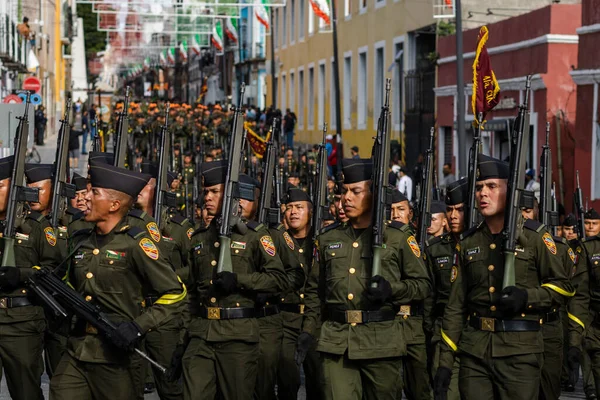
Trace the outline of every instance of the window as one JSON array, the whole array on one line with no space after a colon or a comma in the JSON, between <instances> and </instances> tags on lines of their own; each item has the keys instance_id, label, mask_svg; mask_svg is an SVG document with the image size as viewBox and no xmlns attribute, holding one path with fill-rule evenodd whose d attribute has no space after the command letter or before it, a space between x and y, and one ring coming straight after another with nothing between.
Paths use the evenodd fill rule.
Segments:
<instances>
[{"instance_id":1,"label":"window","mask_svg":"<svg viewBox=\"0 0 600 400\"><path fill-rule=\"evenodd\" d=\"M304 106L305 102L304 93L304 71L300 69L298 71L298 103L299 107L297 115L298 119L298 125L299 129L304 129L304 113L305 109Z\"/></svg>"},{"instance_id":2,"label":"window","mask_svg":"<svg viewBox=\"0 0 600 400\"><path fill-rule=\"evenodd\" d=\"M308 129L313 129L314 127L314 71L314 67L309 66L308 73Z\"/></svg>"},{"instance_id":3,"label":"window","mask_svg":"<svg viewBox=\"0 0 600 400\"><path fill-rule=\"evenodd\" d=\"M366 130L367 110L367 89L368 85L367 64L367 49L363 48L362 50L359 50L358 75L357 80L358 93L357 94L357 119L358 129Z\"/></svg>"},{"instance_id":4,"label":"window","mask_svg":"<svg viewBox=\"0 0 600 400\"><path fill-rule=\"evenodd\" d=\"M281 24L282 28L282 47L285 47L287 44L287 5L281 8L282 16Z\"/></svg>"},{"instance_id":5,"label":"window","mask_svg":"<svg viewBox=\"0 0 600 400\"><path fill-rule=\"evenodd\" d=\"M305 31L305 23L306 5L306 1L308 0L298 0L299 2L299 13L298 36L299 40L303 40L304 39Z\"/></svg>"},{"instance_id":6,"label":"window","mask_svg":"<svg viewBox=\"0 0 600 400\"><path fill-rule=\"evenodd\" d=\"M290 44L294 43L296 38L295 29L296 22L295 13L295 0L291 0L290 3Z\"/></svg>"},{"instance_id":7,"label":"window","mask_svg":"<svg viewBox=\"0 0 600 400\"><path fill-rule=\"evenodd\" d=\"M289 89L290 94L290 98L289 107L294 114L296 112L295 107L295 76L294 72L290 72L289 76L289 80L290 86L289 85L290 91Z\"/></svg>"},{"instance_id":8,"label":"window","mask_svg":"<svg viewBox=\"0 0 600 400\"><path fill-rule=\"evenodd\" d=\"M344 56L344 74L343 97L343 106L344 128L349 129L351 128L351 98L352 76L352 59L351 52L350 52Z\"/></svg>"},{"instance_id":9,"label":"window","mask_svg":"<svg viewBox=\"0 0 600 400\"><path fill-rule=\"evenodd\" d=\"M404 52L403 51L403 42L399 42L394 44L394 60L395 64L393 67L393 85L392 89L394 106L391 113L393 118L394 130L399 131L402 129L401 125L403 113L403 107L402 100L404 76L403 71Z\"/></svg>"},{"instance_id":10,"label":"window","mask_svg":"<svg viewBox=\"0 0 600 400\"><path fill-rule=\"evenodd\" d=\"M378 9L386 5L386 0L375 0L375 9Z\"/></svg>"},{"instance_id":11,"label":"window","mask_svg":"<svg viewBox=\"0 0 600 400\"><path fill-rule=\"evenodd\" d=\"M360 4L359 2L360 6L359 13L362 14L366 13L367 7L367 0L359 0Z\"/></svg>"},{"instance_id":12,"label":"window","mask_svg":"<svg viewBox=\"0 0 600 400\"><path fill-rule=\"evenodd\" d=\"M314 32L314 12L311 5L309 3L308 10L309 8L308 15L308 32L309 36L313 34Z\"/></svg>"},{"instance_id":13,"label":"window","mask_svg":"<svg viewBox=\"0 0 600 400\"><path fill-rule=\"evenodd\" d=\"M374 70L373 115L374 129L377 129L377 124L379 116L384 100L384 92L385 94L384 83L385 74L384 67L385 61L384 56L385 42L379 42L374 45L375 49Z\"/></svg>"},{"instance_id":14,"label":"window","mask_svg":"<svg viewBox=\"0 0 600 400\"><path fill-rule=\"evenodd\" d=\"M351 1L353 0L344 0L344 16L346 19L350 19L351 15Z\"/></svg>"},{"instance_id":15,"label":"window","mask_svg":"<svg viewBox=\"0 0 600 400\"><path fill-rule=\"evenodd\" d=\"M317 125L318 129L322 129L323 125L325 121L325 104L324 106L325 98L325 60L319 63L318 84L318 121Z\"/></svg>"},{"instance_id":16,"label":"window","mask_svg":"<svg viewBox=\"0 0 600 400\"><path fill-rule=\"evenodd\" d=\"M337 111L336 107L335 78L335 69L336 67L333 59L331 60L330 79L330 97L329 95L330 103L330 122L329 124L332 130L337 128Z\"/></svg>"},{"instance_id":17,"label":"window","mask_svg":"<svg viewBox=\"0 0 600 400\"><path fill-rule=\"evenodd\" d=\"M281 97L279 103L281 105L280 109L284 111L288 107L286 106L287 102L287 98L286 93L287 95L286 88L287 78L285 74L282 74L281 81Z\"/></svg>"}]
</instances>

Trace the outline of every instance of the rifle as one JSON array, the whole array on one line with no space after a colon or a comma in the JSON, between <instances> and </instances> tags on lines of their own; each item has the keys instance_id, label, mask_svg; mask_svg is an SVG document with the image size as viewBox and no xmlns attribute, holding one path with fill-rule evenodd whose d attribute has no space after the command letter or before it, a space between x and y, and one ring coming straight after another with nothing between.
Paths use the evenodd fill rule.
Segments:
<instances>
[{"instance_id":1,"label":"rifle","mask_svg":"<svg viewBox=\"0 0 600 400\"><path fill-rule=\"evenodd\" d=\"M559 224L558 205L556 197L556 193L555 182L552 182L552 198L551 200L552 210L555 215L556 220L556 224L552 225L553 235L557 235L557 228L556 228Z\"/></svg>"},{"instance_id":2,"label":"rifle","mask_svg":"<svg viewBox=\"0 0 600 400\"><path fill-rule=\"evenodd\" d=\"M221 210L221 224L219 228L219 256L217 272L232 272L231 248L231 236L233 227L237 225L239 230L244 231L246 227L241 221L239 207L239 193L236 198L234 188L237 185L239 178L243 144L244 138L243 120L241 107L246 85L242 82L238 101L238 105L234 112L231 130L229 137L231 141L228 166L224 188L223 200Z\"/></svg>"},{"instance_id":3,"label":"rifle","mask_svg":"<svg viewBox=\"0 0 600 400\"><path fill-rule=\"evenodd\" d=\"M171 154L171 150L169 136L170 136L168 122L170 104L167 102L166 111L165 124L161 127L160 138L161 142L159 158L159 163L156 182L156 191L153 208L154 214L153 216L159 228L162 228L162 216L165 208L176 206L177 202L175 193L170 192L167 181L167 168L168 170L167 158Z\"/></svg>"},{"instance_id":4,"label":"rifle","mask_svg":"<svg viewBox=\"0 0 600 400\"><path fill-rule=\"evenodd\" d=\"M382 107L378 123L378 127L372 151L373 167L373 172L372 183L373 187L372 220L372 243L373 257L372 276L376 276L381 274L381 257L384 244L384 232L386 216L391 200L391 192L388 186L388 169L390 146L390 134L389 130L390 110L389 106L391 87L391 80L387 77L386 82L385 100ZM373 283L371 287L376 287L377 283ZM326 163L319 167L324 168Z\"/></svg>"},{"instance_id":5,"label":"rifle","mask_svg":"<svg viewBox=\"0 0 600 400\"><path fill-rule=\"evenodd\" d=\"M96 118L95 117L92 121L92 126L96 127L92 145L92 151L97 152L101 152L102 150L101 143L101 139L99 135L99 128L98 122Z\"/></svg>"},{"instance_id":6,"label":"rifle","mask_svg":"<svg viewBox=\"0 0 600 400\"><path fill-rule=\"evenodd\" d=\"M433 126L430 130L429 147L426 153L425 165L423 169L422 182L419 206L419 225L417 241L421 249L425 248L427 236L427 230L431 223L431 211L430 213L433 183L433 163L434 141L434 134L435 130Z\"/></svg>"},{"instance_id":7,"label":"rifle","mask_svg":"<svg viewBox=\"0 0 600 400\"><path fill-rule=\"evenodd\" d=\"M314 194L313 201L314 207L312 224L313 232L313 243L317 240L324 214L327 208L327 154L326 147L327 125L326 122L323 127L323 138L321 144L319 144L318 160L316 166L317 169L316 174L316 184L314 187ZM308 178L312 181L312 176Z\"/></svg>"},{"instance_id":8,"label":"rifle","mask_svg":"<svg viewBox=\"0 0 600 400\"><path fill-rule=\"evenodd\" d=\"M579 238L582 239L586 237L585 232L585 211L583 203L583 198L582 191L580 185L579 175L579 171L577 169L576 174L576 187L574 195L574 204L576 208L577 220L577 228L579 232Z\"/></svg>"},{"instance_id":9,"label":"rifle","mask_svg":"<svg viewBox=\"0 0 600 400\"><path fill-rule=\"evenodd\" d=\"M540 191L539 216L539 221L549 227L553 227L559 224L557 211L553 205L553 200L556 201L553 196L552 165L551 150L549 144L550 122L546 122L546 142L542 148L542 153L540 161L540 178L541 176Z\"/></svg>"},{"instance_id":10,"label":"rifle","mask_svg":"<svg viewBox=\"0 0 600 400\"><path fill-rule=\"evenodd\" d=\"M30 288L34 285L48 293L53 293L53 296L48 296L62 308L63 307L72 311L78 317L84 320L97 329L98 333L106 338L111 342L117 327L112 321L111 322L98 306L86 300L76 291L67 285L50 270L46 269L41 269L35 273L29 281ZM166 368L161 365L139 349L135 348L134 351L163 373L166 373Z\"/></svg>"},{"instance_id":11,"label":"rifle","mask_svg":"<svg viewBox=\"0 0 600 400\"><path fill-rule=\"evenodd\" d=\"M265 161L264 171L261 182L261 195L258 212L258 222L266 226L271 226L280 222L277 218L277 210L271 207L273 198L273 178L275 171L277 159L276 150L274 143L273 133L275 129L276 117L273 122L273 124L269 140L266 144L266 148L265 152L266 156Z\"/></svg>"},{"instance_id":12,"label":"rifle","mask_svg":"<svg viewBox=\"0 0 600 400\"><path fill-rule=\"evenodd\" d=\"M525 97L524 102L519 108L518 122L512 132L511 139L510 175L508 180L506 206L503 234L503 252L505 257L503 283L503 289L509 286L515 286L515 250L519 233L518 224L519 219L522 218L521 207L521 199L524 187L524 179L523 175L525 167L525 162L524 157L526 148L523 146L524 136L524 132L529 132L529 111L528 107L531 82L531 77L529 74L526 80Z\"/></svg>"},{"instance_id":13,"label":"rifle","mask_svg":"<svg viewBox=\"0 0 600 400\"><path fill-rule=\"evenodd\" d=\"M54 229L58 229L60 217L62 217L62 213L66 210L66 206L65 199L75 197L76 190L74 185L67 182L67 171L69 135L70 128L69 119L69 115L71 107L71 98L67 99L64 117L60 122L61 123L58 134L53 181L52 207L50 224Z\"/></svg>"},{"instance_id":14,"label":"rifle","mask_svg":"<svg viewBox=\"0 0 600 400\"><path fill-rule=\"evenodd\" d=\"M433 189L432 198L435 201L441 201L442 197L441 188L439 187L437 171L433 170L433 181L432 185Z\"/></svg>"},{"instance_id":15,"label":"rifle","mask_svg":"<svg viewBox=\"0 0 600 400\"><path fill-rule=\"evenodd\" d=\"M481 132L483 121L483 113L479 112L478 115L478 122L473 138L473 144L469 151L468 180L468 201L465 216L465 225L467 229L472 228L477 223L477 211L475 205L475 199L476 173L478 161L479 150L481 146Z\"/></svg>"},{"instance_id":16,"label":"rifle","mask_svg":"<svg viewBox=\"0 0 600 400\"><path fill-rule=\"evenodd\" d=\"M116 139L114 154L114 166L124 168L128 149L128 132L129 128L128 111L130 92L130 88L128 85L126 92L123 111L118 115L117 126L115 131Z\"/></svg>"}]
</instances>

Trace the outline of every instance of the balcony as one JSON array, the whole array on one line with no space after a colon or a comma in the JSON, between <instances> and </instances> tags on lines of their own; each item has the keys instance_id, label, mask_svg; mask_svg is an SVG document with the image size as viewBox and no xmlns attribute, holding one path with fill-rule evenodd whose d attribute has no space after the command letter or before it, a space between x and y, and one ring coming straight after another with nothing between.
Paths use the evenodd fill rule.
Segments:
<instances>
[{"instance_id":1,"label":"balcony","mask_svg":"<svg viewBox=\"0 0 600 400\"><path fill-rule=\"evenodd\" d=\"M27 72L26 64L27 66L28 41L19 34L16 23L10 20L10 17L6 14L0 15L0 60L5 67L9 70L14 70L18 72Z\"/></svg>"}]
</instances>

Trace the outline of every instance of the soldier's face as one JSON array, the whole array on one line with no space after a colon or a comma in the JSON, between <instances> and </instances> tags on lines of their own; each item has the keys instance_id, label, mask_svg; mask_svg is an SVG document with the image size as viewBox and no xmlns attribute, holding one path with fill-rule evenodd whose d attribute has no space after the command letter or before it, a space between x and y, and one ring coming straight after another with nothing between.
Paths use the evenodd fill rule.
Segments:
<instances>
[{"instance_id":1,"label":"soldier's face","mask_svg":"<svg viewBox=\"0 0 600 400\"><path fill-rule=\"evenodd\" d=\"M222 201L224 184L219 184L210 187L206 187L204 191L204 202L206 211L209 216L215 216L220 214L221 210Z\"/></svg>"},{"instance_id":2,"label":"soldier's face","mask_svg":"<svg viewBox=\"0 0 600 400\"><path fill-rule=\"evenodd\" d=\"M28 184L28 187L35 188L39 189L38 193L39 195L37 203L30 203L31 209L42 213L50 208L51 194L51 179L47 179L34 183Z\"/></svg>"},{"instance_id":3,"label":"soldier's face","mask_svg":"<svg viewBox=\"0 0 600 400\"><path fill-rule=\"evenodd\" d=\"M575 231L574 226L563 226L562 229L562 235L565 239L569 241L575 239L577 239L577 234Z\"/></svg>"},{"instance_id":4,"label":"soldier's face","mask_svg":"<svg viewBox=\"0 0 600 400\"><path fill-rule=\"evenodd\" d=\"M72 199L72 206L79 209L79 210L84 211L86 210L86 205L85 196L87 192L87 188L86 190L77 191L75 195L75 198Z\"/></svg>"},{"instance_id":5,"label":"soldier's face","mask_svg":"<svg viewBox=\"0 0 600 400\"><path fill-rule=\"evenodd\" d=\"M239 202L240 209L242 218L246 219L247 220L252 220L256 214L257 204L255 201L251 201L244 199L240 199Z\"/></svg>"},{"instance_id":6,"label":"soldier's face","mask_svg":"<svg viewBox=\"0 0 600 400\"><path fill-rule=\"evenodd\" d=\"M144 210L152 204L154 198L154 194L156 185L156 178L151 178L148 183L141 191L138 196L136 203L139 206Z\"/></svg>"},{"instance_id":7,"label":"soldier's face","mask_svg":"<svg viewBox=\"0 0 600 400\"><path fill-rule=\"evenodd\" d=\"M500 214L504 214L506 206L507 179L493 179L490 179L476 182L476 203L481 214L485 217L492 217Z\"/></svg>"},{"instance_id":8,"label":"soldier's face","mask_svg":"<svg viewBox=\"0 0 600 400\"><path fill-rule=\"evenodd\" d=\"M341 196L336 195L334 199L335 210L335 214L333 215L336 215L338 220L339 221L343 223L348 221L348 217L347 217L342 203L342 199Z\"/></svg>"},{"instance_id":9,"label":"soldier's face","mask_svg":"<svg viewBox=\"0 0 600 400\"><path fill-rule=\"evenodd\" d=\"M363 181L344 185L343 184L342 195L342 203L346 216L350 219L358 218L369 211L371 207L372 197L370 190L370 181Z\"/></svg>"},{"instance_id":10,"label":"soldier's face","mask_svg":"<svg viewBox=\"0 0 600 400\"><path fill-rule=\"evenodd\" d=\"M464 202L456 205L446 205L446 217L448 221L448 224L451 232L455 234L462 233L464 229Z\"/></svg>"},{"instance_id":11,"label":"soldier's face","mask_svg":"<svg viewBox=\"0 0 600 400\"><path fill-rule=\"evenodd\" d=\"M287 204L284 216L286 222L289 228L296 230L304 229L309 223L311 216L310 207L308 201L299 201L295 202L291 202Z\"/></svg>"},{"instance_id":12,"label":"soldier's face","mask_svg":"<svg viewBox=\"0 0 600 400\"><path fill-rule=\"evenodd\" d=\"M445 229L447 225L446 219L444 213L436 213L431 215L431 224L427 229L427 233L433 236L439 236L443 234Z\"/></svg>"},{"instance_id":13,"label":"soldier's face","mask_svg":"<svg viewBox=\"0 0 600 400\"><path fill-rule=\"evenodd\" d=\"M391 207L391 220L401 222L405 224L408 224L410 220L410 216L411 210L409 204L407 200L396 203L393 203Z\"/></svg>"},{"instance_id":14,"label":"soldier's face","mask_svg":"<svg viewBox=\"0 0 600 400\"><path fill-rule=\"evenodd\" d=\"M8 198L10 186L10 178L0 180L0 214L4 214L6 211L8 202Z\"/></svg>"},{"instance_id":15,"label":"soldier's face","mask_svg":"<svg viewBox=\"0 0 600 400\"><path fill-rule=\"evenodd\" d=\"M594 236L600 233L600 220L596 219L587 219L584 221L585 233L586 231L586 236Z\"/></svg>"},{"instance_id":16,"label":"soldier's face","mask_svg":"<svg viewBox=\"0 0 600 400\"><path fill-rule=\"evenodd\" d=\"M534 214L534 210L531 208L524 208L526 209L522 209L521 211L523 218L528 219L533 219L535 218Z\"/></svg>"},{"instance_id":17,"label":"soldier's face","mask_svg":"<svg viewBox=\"0 0 600 400\"><path fill-rule=\"evenodd\" d=\"M288 179L288 183L291 185L298 187L300 182L300 179L297 177L289 177Z\"/></svg>"},{"instance_id":18,"label":"soldier's face","mask_svg":"<svg viewBox=\"0 0 600 400\"><path fill-rule=\"evenodd\" d=\"M106 220L110 213L111 209L114 205L114 200L105 189L92 187L90 191L87 192L85 196L86 204L86 209L84 212L86 221L91 222L97 222Z\"/></svg>"}]
</instances>

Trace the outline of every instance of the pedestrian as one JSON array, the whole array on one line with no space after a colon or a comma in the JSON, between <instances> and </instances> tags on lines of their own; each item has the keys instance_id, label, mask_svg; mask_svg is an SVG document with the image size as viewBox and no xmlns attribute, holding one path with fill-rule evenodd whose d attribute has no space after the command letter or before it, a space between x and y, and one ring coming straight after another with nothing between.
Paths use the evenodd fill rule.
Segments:
<instances>
[{"instance_id":1,"label":"pedestrian","mask_svg":"<svg viewBox=\"0 0 600 400\"><path fill-rule=\"evenodd\" d=\"M455 177L452 173L452 165L449 163L445 163L443 166L443 177L440 183L439 184L440 189L444 189L446 188L457 179Z\"/></svg>"},{"instance_id":2,"label":"pedestrian","mask_svg":"<svg viewBox=\"0 0 600 400\"><path fill-rule=\"evenodd\" d=\"M536 181L535 174L535 169L526 169L525 178L525 190L533 192L535 197L538 201L539 203L540 197L540 183Z\"/></svg>"},{"instance_id":3,"label":"pedestrian","mask_svg":"<svg viewBox=\"0 0 600 400\"><path fill-rule=\"evenodd\" d=\"M36 131L35 142L38 145L44 145L44 137L47 120L45 112L45 109L43 105L39 105L35 113L34 118L34 122Z\"/></svg>"},{"instance_id":4,"label":"pedestrian","mask_svg":"<svg viewBox=\"0 0 600 400\"><path fill-rule=\"evenodd\" d=\"M399 170L398 174L400 178L397 183L397 187L399 191L405 195L410 202L413 197L413 181L410 176L407 175L406 167L402 165Z\"/></svg>"},{"instance_id":5,"label":"pedestrian","mask_svg":"<svg viewBox=\"0 0 600 400\"><path fill-rule=\"evenodd\" d=\"M288 148L293 148L294 140L294 130L297 119L295 114L288 108L284 117L283 126L284 132L286 136L287 144Z\"/></svg>"},{"instance_id":6,"label":"pedestrian","mask_svg":"<svg viewBox=\"0 0 600 400\"><path fill-rule=\"evenodd\" d=\"M352 148L351 146L351 153L352 159L359 159L361 158L359 154L359 148L357 146L353 146Z\"/></svg>"},{"instance_id":7,"label":"pedestrian","mask_svg":"<svg viewBox=\"0 0 600 400\"><path fill-rule=\"evenodd\" d=\"M82 115L82 122L81 126L82 130L82 147L81 154L86 155L88 154L87 149L87 144L88 136L90 136L90 140L93 140L91 136L90 135L90 126L88 112L84 107Z\"/></svg>"},{"instance_id":8,"label":"pedestrian","mask_svg":"<svg viewBox=\"0 0 600 400\"><path fill-rule=\"evenodd\" d=\"M68 146L69 152L69 166L74 169L78 169L78 165L80 148L79 138L84 132L80 130L76 130L73 126L70 130Z\"/></svg>"}]
</instances>

